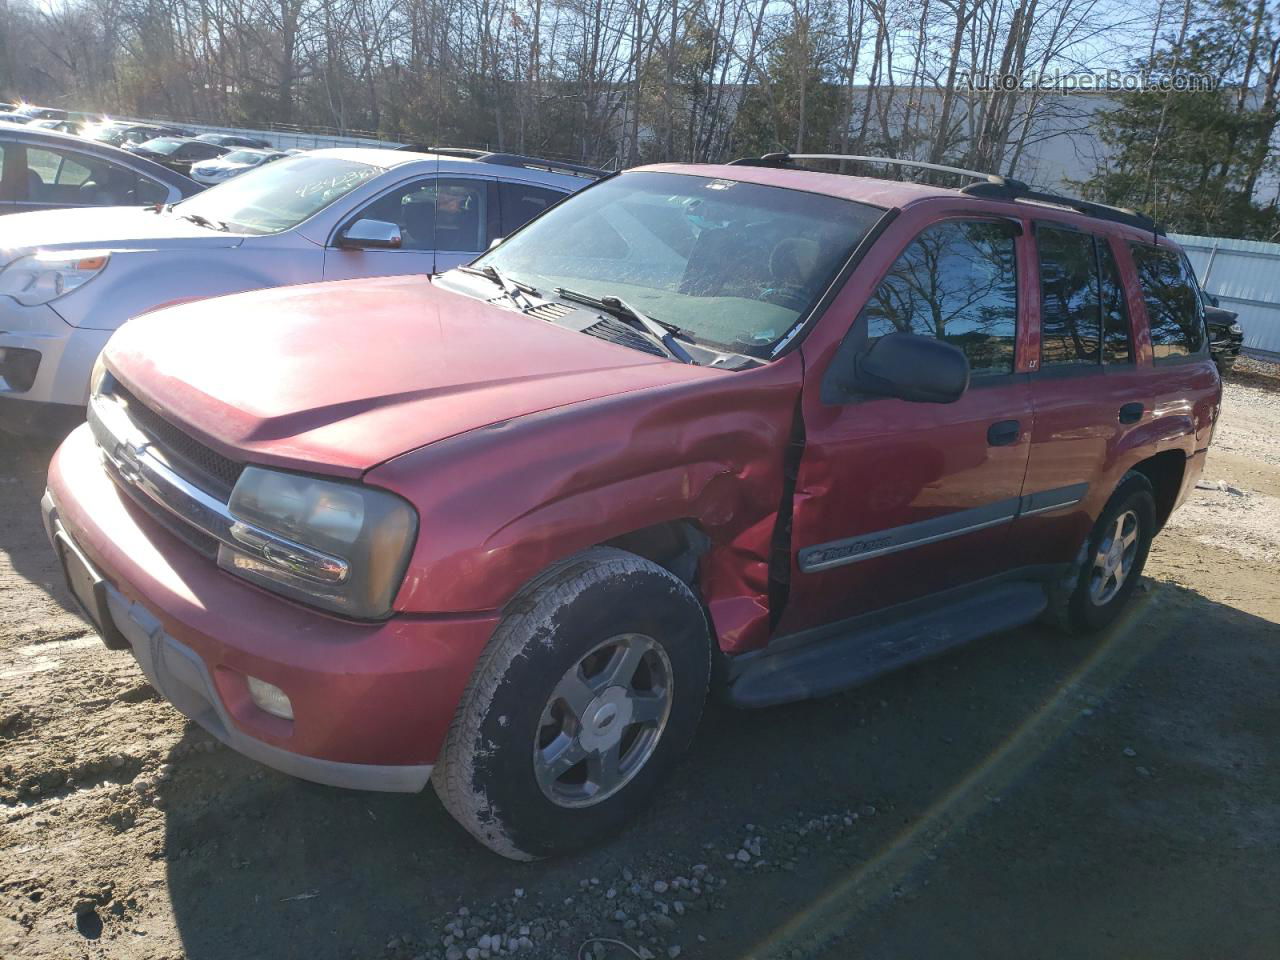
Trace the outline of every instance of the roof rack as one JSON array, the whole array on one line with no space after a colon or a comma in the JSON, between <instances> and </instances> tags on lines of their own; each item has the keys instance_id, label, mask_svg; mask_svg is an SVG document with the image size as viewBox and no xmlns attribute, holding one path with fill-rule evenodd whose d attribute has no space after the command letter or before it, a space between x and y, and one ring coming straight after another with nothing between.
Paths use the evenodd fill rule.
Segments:
<instances>
[{"instance_id":1,"label":"roof rack","mask_svg":"<svg viewBox=\"0 0 1280 960\"><path fill-rule=\"evenodd\" d=\"M1138 211L1037 190L1018 180L1007 179L1003 185L991 183L975 183L962 188L961 192L972 196L1046 204L1061 207L1096 218L1131 226L1137 229L1157 235L1165 235L1165 229L1151 217Z\"/></svg>"},{"instance_id":2,"label":"roof rack","mask_svg":"<svg viewBox=\"0 0 1280 960\"><path fill-rule=\"evenodd\" d=\"M778 167L792 166L796 160L829 160L862 162L928 170L967 177L975 181L961 188L961 192L975 197L1047 204L1062 207L1093 217L1127 225L1158 235L1165 235L1164 229L1150 217L1132 209L1112 206L1033 189L1023 181L1001 175L920 161L870 156L833 154L793 154L778 151L758 158L742 158L731 161L731 165Z\"/></svg>"},{"instance_id":3,"label":"roof rack","mask_svg":"<svg viewBox=\"0 0 1280 960\"><path fill-rule=\"evenodd\" d=\"M593 179L598 179L607 175L607 171L580 164L503 152L497 152L476 148L437 146L430 146L419 144L406 144L395 148L397 150L439 154L439 155L470 159L480 162L509 166L513 166Z\"/></svg>"},{"instance_id":4,"label":"roof rack","mask_svg":"<svg viewBox=\"0 0 1280 960\"><path fill-rule=\"evenodd\" d=\"M929 170L967 177L983 182L1002 185L1007 182L1007 178L995 174L921 161L861 155L823 154L794 154L783 152L767 154L759 158L742 158L731 161L731 165L778 167L791 165L798 160L828 160L861 162Z\"/></svg>"}]
</instances>

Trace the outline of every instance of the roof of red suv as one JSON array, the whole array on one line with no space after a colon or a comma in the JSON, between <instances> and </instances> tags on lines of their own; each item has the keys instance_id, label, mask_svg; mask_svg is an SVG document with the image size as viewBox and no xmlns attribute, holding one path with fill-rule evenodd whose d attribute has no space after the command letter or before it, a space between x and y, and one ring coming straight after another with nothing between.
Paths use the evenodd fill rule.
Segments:
<instances>
[{"instance_id":1,"label":"roof of red suv","mask_svg":"<svg viewBox=\"0 0 1280 960\"><path fill-rule=\"evenodd\" d=\"M1049 194L1022 197L986 197L953 188L918 183L819 171L784 165L712 164L670 164L649 165L635 169L738 181L816 193L889 209L902 208L912 203L932 199L965 201L996 216L1044 216L1047 211L1055 218L1078 224L1087 229L1107 231L1131 239L1137 239L1177 248L1157 226L1153 231L1126 220L1124 216L1114 218L1102 212L1071 208L1073 204L1082 202ZM1111 208L1115 213L1124 214L1117 208Z\"/></svg>"},{"instance_id":2,"label":"roof of red suv","mask_svg":"<svg viewBox=\"0 0 1280 960\"><path fill-rule=\"evenodd\" d=\"M669 163L644 166L637 170L685 174L708 178L719 178L806 191L888 208L903 206L912 201L932 197L961 195L956 190L915 183L783 167L772 167L719 164L681 164Z\"/></svg>"}]
</instances>

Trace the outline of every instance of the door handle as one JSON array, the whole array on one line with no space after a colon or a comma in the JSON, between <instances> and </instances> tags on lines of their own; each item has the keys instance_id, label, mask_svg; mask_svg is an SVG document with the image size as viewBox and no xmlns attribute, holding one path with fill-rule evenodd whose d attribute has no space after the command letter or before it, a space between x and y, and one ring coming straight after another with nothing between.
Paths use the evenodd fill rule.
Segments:
<instances>
[{"instance_id":1,"label":"door handle","mask_svg":"<svg viewBox=\"0 0 1280 960\"><path fill-rule=\"evenodd\" d=\"M992 423L987 432L988 443L992 446L1003 446L1015 443L1020 435L1020 423L1016 420L1005 420Z\"/></svg>"},{"instance_id":2,"label":"door handle","mask_svg":"<svg viewBox=\"0 0 1280 960\"><path fill-rule=\"evenodd\" d=\"M1132 402L1123 405L1119 410L1118 417L1119 422L1123 424L1129 424L1138 422L1141 418L1144 412L1144 405L1139 402Z\"/></svg>"}]
</instances>

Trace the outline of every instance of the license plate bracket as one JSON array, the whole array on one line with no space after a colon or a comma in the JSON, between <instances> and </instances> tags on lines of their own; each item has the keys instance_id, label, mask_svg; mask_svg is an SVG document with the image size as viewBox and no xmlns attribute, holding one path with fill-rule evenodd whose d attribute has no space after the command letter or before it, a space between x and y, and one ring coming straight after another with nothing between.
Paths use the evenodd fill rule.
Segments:
<instances>
[{"instance_id":1,"label":"license plate bracket","mask_svg":"<svg viewBox=\"0 0 1280 960\"><path fill-rule=\"evenodd\" d=\"M85 616L95 628L106 647L113 650L130 649L130 644L116 626L109 607L106 581L96 570L75 544L61 529L54 536L54 544L70 591Z\"/></svg>"}]
</instances>

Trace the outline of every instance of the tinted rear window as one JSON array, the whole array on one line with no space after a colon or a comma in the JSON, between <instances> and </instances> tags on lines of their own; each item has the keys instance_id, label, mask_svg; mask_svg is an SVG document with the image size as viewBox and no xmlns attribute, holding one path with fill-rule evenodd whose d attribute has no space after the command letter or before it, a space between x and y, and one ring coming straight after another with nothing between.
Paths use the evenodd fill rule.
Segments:
<instances>
[{"instance_id":1,"label":"tinted rear window","mask_svg":"<svg viewBox=\"0 0 1280 960\"><path fill-rule=\"evenodd\" d=\"M1101 321L1096 258L1093 237L1087 233L1038 224L1036 233L1040 264L1041 300L1041 361L1043 366L1078 363L1097 364L1100 359Z\"/></svg>"},{"instance_id":2,"label":"tinted rear window","mask_svg":"<svg viewBox=\"0 0 1280 960\"><path fill-rule=\"evenodd\" d=\"M1169 249L1134 243L1131 247L1147 311L1155 363L1168 362L1199 353L1205 347L1206 339L1202 307L1195 282L1184 258Z\"/></svg>"}]
</instances>

